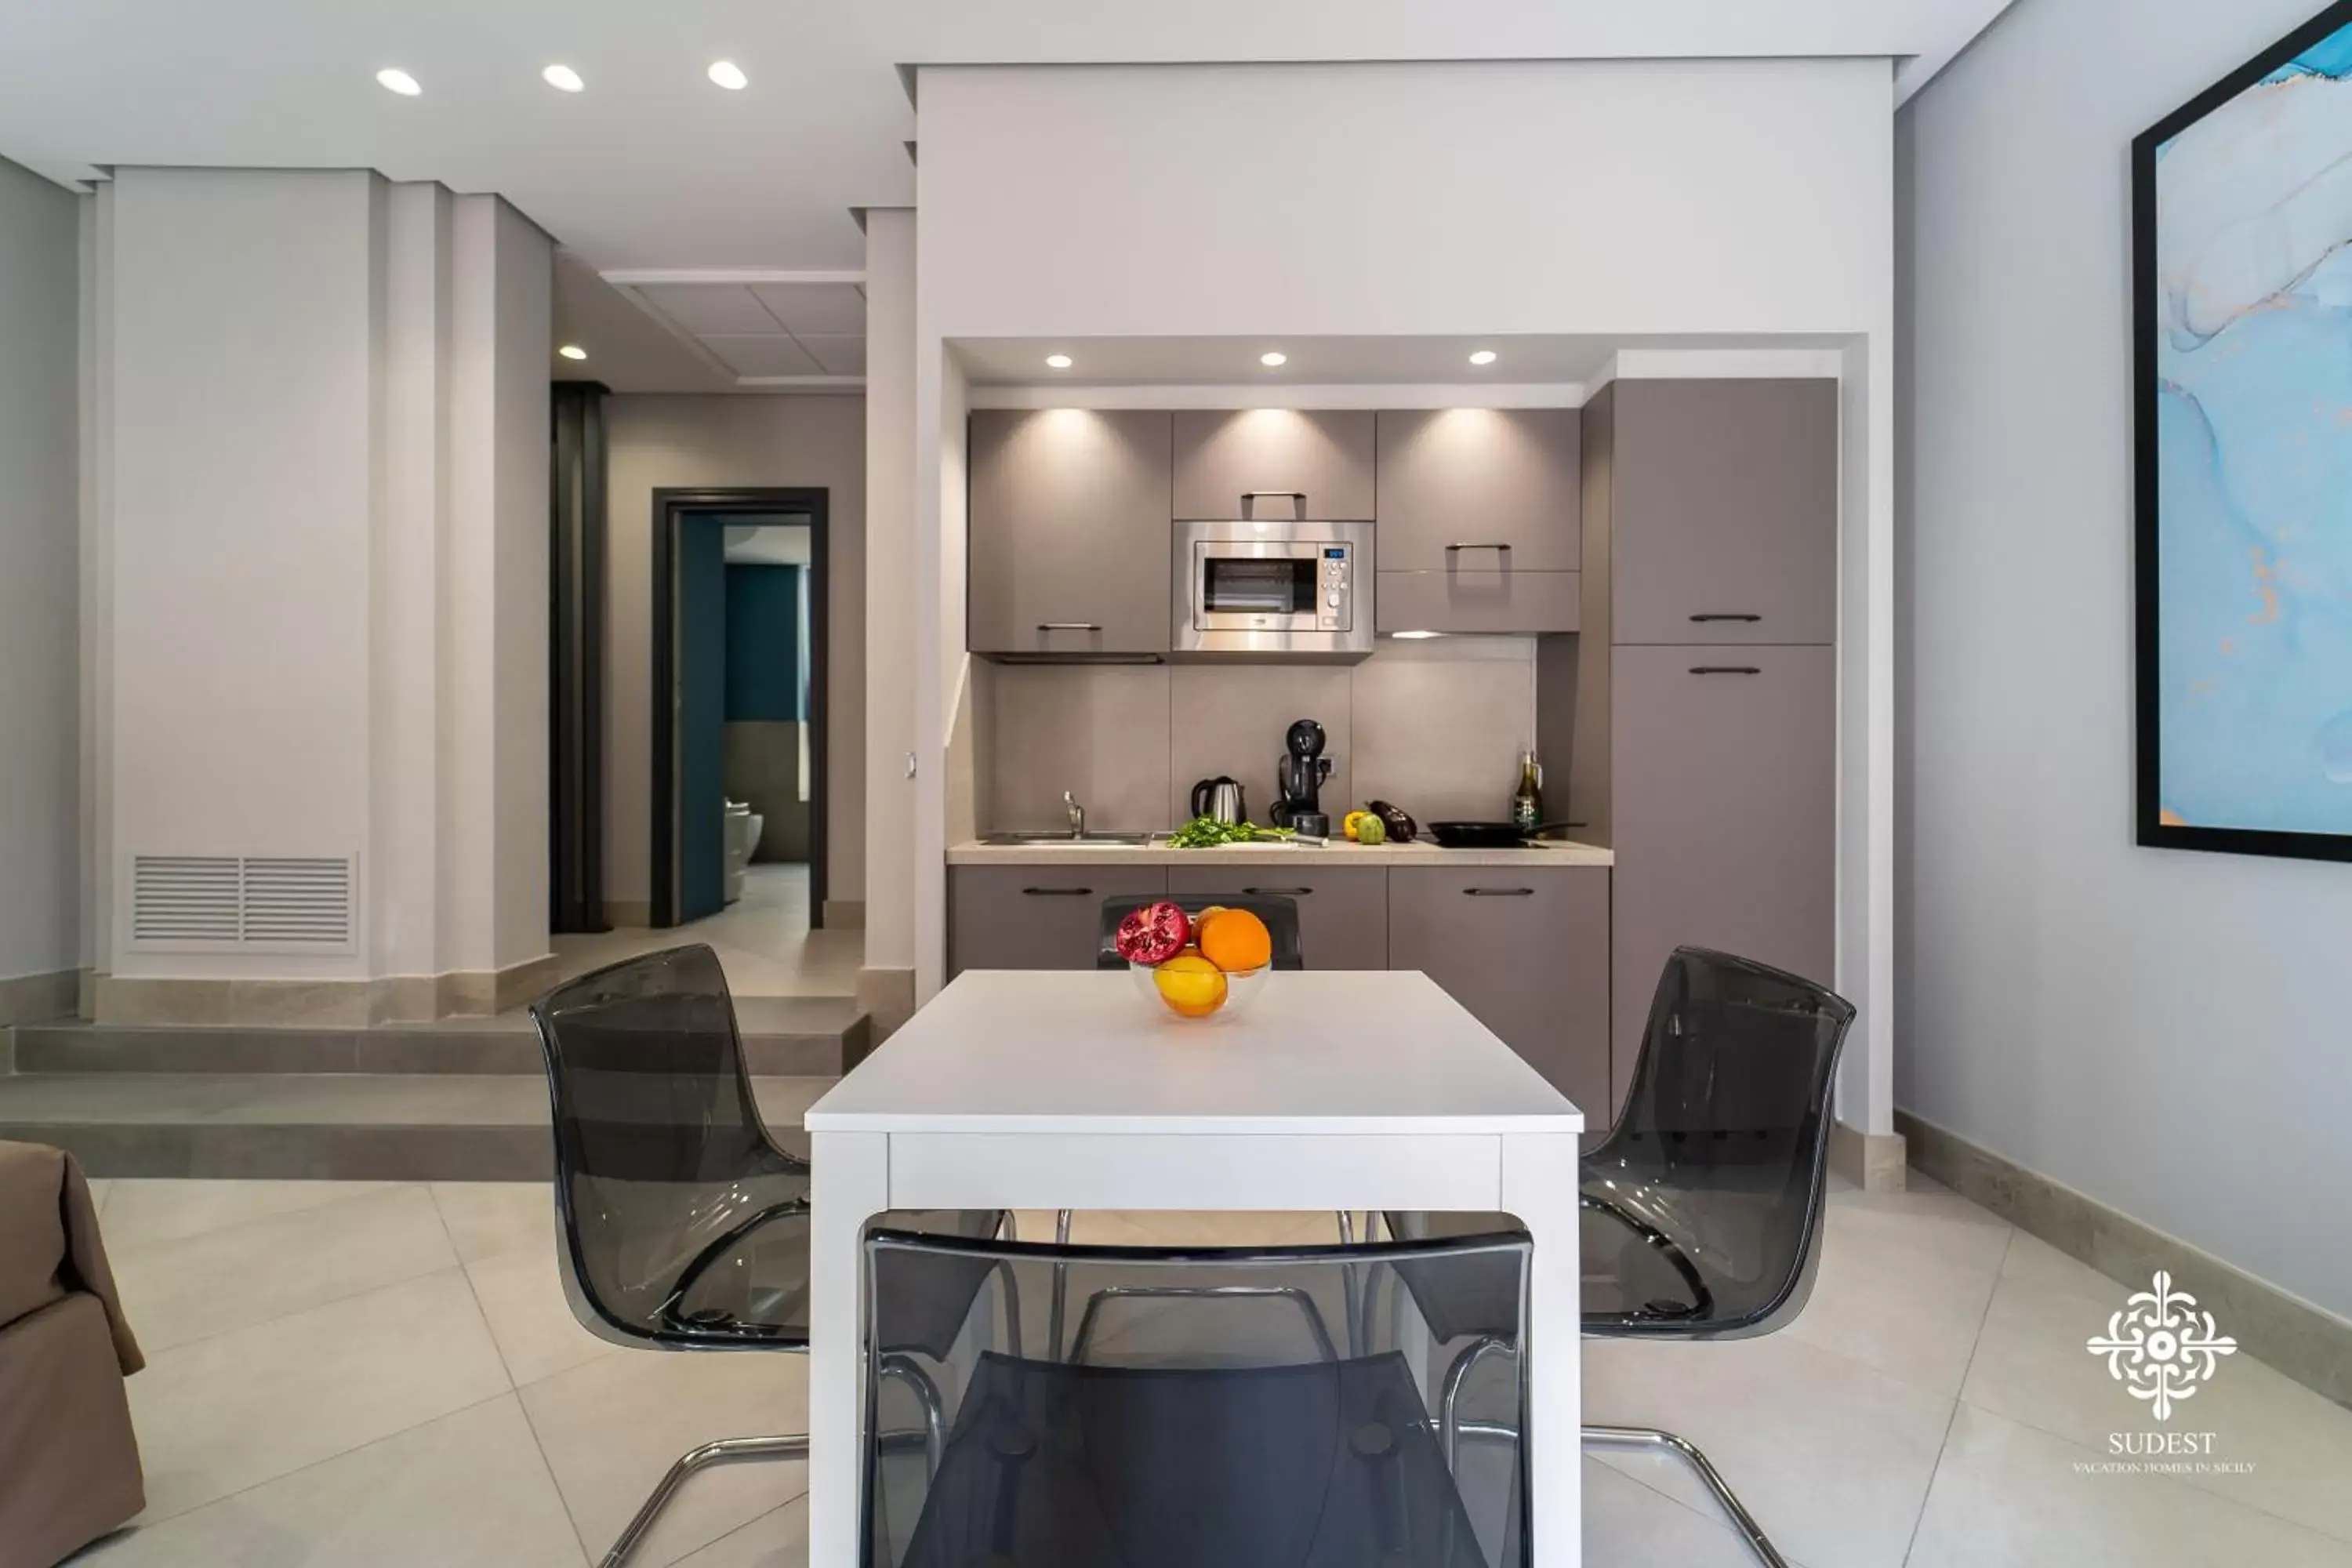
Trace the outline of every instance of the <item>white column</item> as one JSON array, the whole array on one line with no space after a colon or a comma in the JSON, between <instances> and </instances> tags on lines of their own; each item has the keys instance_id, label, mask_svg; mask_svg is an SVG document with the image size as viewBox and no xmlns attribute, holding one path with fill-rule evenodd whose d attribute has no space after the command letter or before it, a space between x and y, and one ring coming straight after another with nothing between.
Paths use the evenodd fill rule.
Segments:
<instances>
[{"instance_id":1,"label":"white column","mask_svg":"<svg viewBox=\"0 0 2352 1568\"><path fill-rule=\"evenodd\" d=\"M493 976L546 953L547 396L552 242L498 198L388 183L367 171L119 170L91 225L93 432L85 531L86 706L94 719L89 878L120 896L134 855L352 857L359 865L352 942L326 952L137 943L123 900L101 899L94 965L115 980L210 980L220 998L257 982L313 982L319 1018L418 1014L495 994ZM281 992L266 1005L273 1018L298 997Z\"/></svg>"},{"instance_id":2,"label":"white column","mask_svg":"<svg viewBox=\"0 0 2352 1568\"><path fill-rule=\"evenodd\" d=\"M916 214L910 209L877 209L866 216L867 342L866 483L866 929L860 1000L880 1027L895 1026L913 1006L915 955L914 781L908 777L907 758L915 752L917 576L908 567L915 555L915 309Z\"/></svg>"}]
</instances>

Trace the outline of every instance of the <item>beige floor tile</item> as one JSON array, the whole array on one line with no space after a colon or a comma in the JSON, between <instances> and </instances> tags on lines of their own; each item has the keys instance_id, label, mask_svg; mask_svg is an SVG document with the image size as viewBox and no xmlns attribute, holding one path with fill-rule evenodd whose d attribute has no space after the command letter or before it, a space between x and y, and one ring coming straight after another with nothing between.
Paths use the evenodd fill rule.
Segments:
<instances>
[{"instance_id":1,"label":"beige floor tile","mask_svg":"<svg viewBox=\"0 0 2352 1568\"><path fill-rule=\"evenodd\" d=\"M127 1384L146 1474L149 1520L167 1518L495 1396L509 1386L497 1351L461 1271L452 1269L152 1355L148 1366Z\"/></svg>"},{"instance_id":2,"label":"beige floor tile","mask_svg":"<svg viewBox=\"0 0 2352 1568\"><path fill-rule=\"evenodd\" d=\"M281 1317L453 1267L457 1260L430 1198L422 1187L400 1185L122 1250L112 1260L127 1314L150 1354L225 1331Z\"/></svg>"},{"instance_id":3,"label":"beige floor tile","mask_svg":"<svg viewBox=\"0 0 2352 1568\"><path fill-rule=\"evenodd\" d=\"M1785 1331L1947 1397L1958 1396L2011 1237L2008 1226L1883 1208L1840 1205L1827 1210L1821 1270L1810 1303Z\"/></svg>"},{"instance_id":4,"label":"beige floor tile","mask_svg":"<svg viewBox=\"0 0 2352 1568\"><path fill-rule=\"evenodd\" d=\"M580 1568L585 1556L516 1398L508 1394L163 1521L121 1534L77 1562L118 1568Z\"/></svg>"},{"instance_id":5,"label":"beige floor tile","mask_svg":"<svg viewBox=\"0 0 2352 1568\"><path fill-rule=\"evenodd\" d=\"M511 1379L519 1387L623 1351L582 1327L564 1295L552 1243L544 1238L528 1247L467 1264L467 1273Z\"/></svg>"},{"instance_id":6,"label":"beige floor tile","mask_svg":"<svg viewBox=\"0 0 2352 1568\"><path fill-rule=\"evenodd\" d=\"M1594 1458L1583 1461L1584 1558L1592 1568L1754 1568L1754 1559L1734 1531Z\"/></svg>"},{"instance_id":7,"label":"beige floor tile","mask_svg":"<svg viewBox=\"0 0 2352 1568\"><path fill-rule=\"evenodd\" d=\"M804 1496L768 1513L678 1561L676 1568L805 1568L808 1555L807 1500Z\"/></svg>"},{"instance_id":8,"label":"beige floor tile","mask_svg":"<svg viewBox=\"0 0 2352 1568\"><path fill-rule=\"evenodd\" d=\"M100 1215L104 1237L111 1256L156 1242L175 1240L260 1219L321 1206L387 1188L393 1184L352 1182L117 1179L111 1183Z\"/></svg>"},{"instance_id":9,"label":"beige floor tile","mask_svg":"<svg viewBox=\"0 0 2352 1568\"><path fill-rule=\"evenodd\" d=\"M113 1184L113 1179L102 1178L91 1179L86 1178L94 1208L102 1220L106 1203Z\"/></svg>"},{"instance_id":10,"label":"beige floor tile","mask_svg":"<svg viewBox=\"0 0 2352 1568\"><path fill-rule=\"evenodd\" d=\"M2086 1345L2125 1305L2131 1290L2021 1233L2011 1249L1963 1394L1972 1405L2102 1451L2111 1433L2158 1426L2145 1404L2132 1398ZM2163 1425L2166 1430L2214 1433L2217 1458L2252 1461L2252 1472L2191 1478L2187 1484L2352 1542L2352 1414L2241 1352L2220 1362L2214 1375Z\"/></svg>"},{"instance_id":11,"label":"beige floor tile","mask_svg":"<svg viewBox=\"0 0 2352 1568\"><path fill-rule=\"evenodd\" d=\"M535 1183L434 1183L430 1191L460 1259L467 1263L509 1252L544 1248L555 1235L557 1223L551 1184Z\"/></svg>"},{"instance_id":12,"label":"beige floor tile","mask_svg":"<svg viewBox=\"0 0 2352 1568\"><path fill-rule=\"evenodd\" d=\"M2232 1503L2199 1489L2166 1478L2082 1473L2077 1465L2100 1462L2100 1453L1963 1405L1958 1412L1908 1560L1908 1568L2075 1568L2108 1564L2151 1568L2344 1568L2352 1563L2352 1546Z\"/></svg>"},{"instance_id":13,"label":"beige floor tile","mask_svg":"<svg viewBox=\"0 0 2352 1568\"><path fill-rule=\"evenodd\" d=\"M1592 1423L1664 1427L1699 1445L1786 1552L1815 1568L1885 1568L1899 1563L1929 1483L1952 1408L1951 1402L1881 1372L1781 1333L1732 1343L1594 1342L1585 1346L1585 1415ZM1678 1464L1663 1457L1609 1450L1603 1461L1704 1513L1711 1507L1705 1490Z\"/></svg>"},{"instance_id":14,"label":"beige floor tile","mask_svg":"<svg viewBox=\"0 0 2352 1568\"><path fill-rule=\"evenodd\" d=\"M806 1431L806 1358L788 1353L677 1354L629 1352L607 1357L523 1388L522 1402L591 1555L601 1555L674 1460L692 1447L718 1437L801 1433ZM728 1466L698 1476L682 1489L646 1540L644 1562L657 1564L673 1561L782 1506L806 1490L805 1464L795 1461Z\"/></svg>"}]
</instances>

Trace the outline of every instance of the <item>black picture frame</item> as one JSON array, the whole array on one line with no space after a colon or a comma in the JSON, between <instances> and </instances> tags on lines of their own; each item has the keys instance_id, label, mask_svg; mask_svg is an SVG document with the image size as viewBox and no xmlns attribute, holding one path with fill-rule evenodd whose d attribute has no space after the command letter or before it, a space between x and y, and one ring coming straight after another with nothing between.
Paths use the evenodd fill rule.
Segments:
<instances>
[{"instance_id":1,"label":"black picture frame","mask_svg":"<svg viewBox=\"0 0 2352 1568\"><path fill-rule=\"evenodd\" d=\"M2139 847L2352 862L2352 835L2166 824L2160 797L2161 717L2159 679L2160 456L2158 425L2159 405L2157 152L2160 146L2352 23L2352 0L2339 0L2136 137L2131 144L2136 647L2136 841Z\"/></svg>"},{"instance_id":2,"label":"black picture frame","mask_svg":"<svg viewBox=\"0 0 2352 1568\"><path fill-rule=\"evenodd\" d=\"M829 883L829 792L824 784L829 753L828 653L830 572L829 490L824 488L740 487L655 488L652 497L652 815L649 923L655 929L675 927L677 921L677 740L672 694L676 681L676 548L684 513L805 513L811 532L809 718L812 775L817 785L812 797L809 915L810 929L822 929Z\"/></svg>"}]
</instances>

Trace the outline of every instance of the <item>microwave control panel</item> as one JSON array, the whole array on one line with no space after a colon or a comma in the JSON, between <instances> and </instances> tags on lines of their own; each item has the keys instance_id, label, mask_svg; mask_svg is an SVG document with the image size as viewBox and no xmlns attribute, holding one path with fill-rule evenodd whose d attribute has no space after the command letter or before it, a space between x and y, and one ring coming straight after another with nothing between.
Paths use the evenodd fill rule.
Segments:
<instances>
[{"instance_id":1,"label":"microwave control panel","mask_svg":"<svg viewBox=\"0 0 2352 1568\"><path fill-rule=\"evenodd\" d=\"M1320 570L1320 581L1318 584L1318 625L1319 629L1340 629L1349 626L1351 593L1349 550L1342 544L1324 547Z\"/></svg>"}]
</instances>

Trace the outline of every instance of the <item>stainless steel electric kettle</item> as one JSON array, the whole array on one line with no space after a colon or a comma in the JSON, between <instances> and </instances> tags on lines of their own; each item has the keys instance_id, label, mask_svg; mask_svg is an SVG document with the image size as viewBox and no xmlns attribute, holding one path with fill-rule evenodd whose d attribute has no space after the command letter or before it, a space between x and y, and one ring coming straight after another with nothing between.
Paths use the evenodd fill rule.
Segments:
<instances>
[{"instance_id":1,"label":"stainless steel electric kettle","mask_svg":"<svg viewBox=\"0 0 2352 1568\"><path fill-rule=\"evenodd\" d=\"M1193 817L1209 816L1222 823L1235 824L1249 820L1243 786L1230 776L1221 776L1201 780L1192 786L1191 796L1191 814Z\"/></svg>"}]
</instances>

